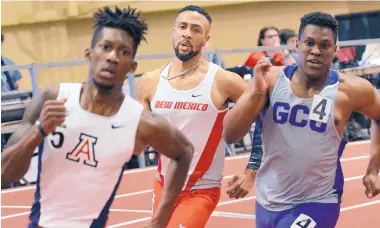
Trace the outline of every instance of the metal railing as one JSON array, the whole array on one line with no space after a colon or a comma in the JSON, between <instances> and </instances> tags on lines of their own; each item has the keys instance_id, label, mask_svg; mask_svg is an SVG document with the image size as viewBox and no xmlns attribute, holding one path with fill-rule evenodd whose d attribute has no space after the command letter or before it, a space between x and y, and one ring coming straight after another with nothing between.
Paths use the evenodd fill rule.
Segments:
<instances>
[{"instance_id":1,"label":"metal railing","mask_svg":"<svg viewBox=\"0 0 380 228\"><path fill-rule=\"evenodd\" d=\"M87 64L87 61L83 59L77 59L79 60L74 60L58 62L40 63L35 63L16 65L1 66L1 71L7 71L28 69L31 78L32 90L34 95L37 91L38 87L37 78L37 71L41 69L63 67L74 66L78 66ZM207 50L202 53L207 54L215 54L217 59L216 63L220 65L222 61L221 54L248 53L258 51L266 51L283 50L289 48L295 48L295 45L284 45L276 47L263 46L251 48L243 48L223 49ZM337 42L337 46L340 47L355 46L371 44L376 43L380 43L380 39L361 39L363 40L341 41ZM134 60L161 59L175 57L174 53L160 53L156 54L137 55ZM135 75L130 72L127 76L129 87L130 95L134 98L136 98L135 81ZM380 66L376 66L369 68L357 68L362 73L371 73L380 71ZM144 153L139 156L139 161L140 167L145 167L145 157ZM358 72L353 70L351 71Z\"/></svg>"}]
</instances>

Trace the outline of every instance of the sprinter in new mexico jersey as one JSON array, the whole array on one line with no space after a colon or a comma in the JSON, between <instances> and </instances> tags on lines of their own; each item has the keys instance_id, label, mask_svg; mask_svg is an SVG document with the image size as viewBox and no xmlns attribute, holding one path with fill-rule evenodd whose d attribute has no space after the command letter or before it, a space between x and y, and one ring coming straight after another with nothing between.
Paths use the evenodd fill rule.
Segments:
<instances>
[{"instance_id":1,"label":"sprinter in new mexico jersey","mask_svg":"<svg viewBox=\"0 0 380 228\"><path fill-rule=\"evenodd\" d=\"M191 228L205 227L207 221L219 201L221 182L225 156L225 143L222 138L223 118L227 111L226 100L236 101L242 93L246 84L240 76L224 70L217 65L206 61L202 56L202 47L208 42L211 23L211 18L208 13L198 6L187 6L181 10L175 21L174 34L174 45L177 58L164 67L144 74L139 83L138 90L138 99L143 103L146 110L165 116L171 124L177 127L192 143L194 147L194 154L185 187L177 202L167 228L174 228L182 227ZM169 160L166 156L161 156L159 161L157 179L154 188L154 196L153 215L157 210L157 206L161 199L162 185L165 189Z\"/></svg>"}]
</instances>

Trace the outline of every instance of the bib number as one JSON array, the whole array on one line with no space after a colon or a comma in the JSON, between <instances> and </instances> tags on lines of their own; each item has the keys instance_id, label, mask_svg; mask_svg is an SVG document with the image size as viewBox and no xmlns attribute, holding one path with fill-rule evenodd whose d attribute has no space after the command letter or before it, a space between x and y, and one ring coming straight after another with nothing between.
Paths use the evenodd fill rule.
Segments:
<instances>
[{"instance_id":1,"label":"bib number","mask_svg":"<svg viewBox=\"0 0 380 228\"><path fill-rule=\"evenodd\" d=\"M310 217L304 214L300 214L290 227L291 228L314 228L316 226L316 222Z\"/></svg>"},{"instance_id":2,"label":"bib number","mask_svg":"<svg viewBox=\"0 0 380 228\"><path fill-rule=\"evenodd\" d=\"M313 99L313 101L310 114L309 115L309 119L312 120L319 122L326 123L328 122L328 118L329 118L333 101L332 99L323 97L318 95L315 95Z\"/></svg>"}]
</instances>

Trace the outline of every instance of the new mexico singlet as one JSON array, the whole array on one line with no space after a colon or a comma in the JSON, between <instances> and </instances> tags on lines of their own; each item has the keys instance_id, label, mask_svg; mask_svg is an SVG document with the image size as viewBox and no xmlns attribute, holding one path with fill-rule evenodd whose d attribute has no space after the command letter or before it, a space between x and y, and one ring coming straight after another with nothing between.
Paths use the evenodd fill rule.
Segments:
<instances>
[{"instance_id":1,"label":"new mexico singlet","mask_svg":"<svg viewBox=\"0 0 380 228\"><path fill-rule=\"evenodd\" d=\"M224 164L225 152L225 142L222 138L222 130L223 118L227 110L218 110L211 101L211 89L214 82L215 75L220 66L209 62L209 66L208 71L204 78L199 85L194 88L187 90L178 90L172 87L167 79L170 63L162 70L156 92L151 104L151 110L155 113L165 116L170 123L176 127L193 143L194 149L194 154L188 174L188 179L184 189L197 189L217 187L220 186ZM169 159L161 154L158 167L158 173L161 178L165 178Z\"/></svg>"}]
</instances>

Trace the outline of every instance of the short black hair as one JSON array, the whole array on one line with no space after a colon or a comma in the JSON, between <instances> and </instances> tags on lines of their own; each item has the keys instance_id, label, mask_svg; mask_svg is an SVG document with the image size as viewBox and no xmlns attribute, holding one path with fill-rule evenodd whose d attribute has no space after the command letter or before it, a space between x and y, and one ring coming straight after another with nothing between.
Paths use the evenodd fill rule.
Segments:
<instances>
[{"instance_id":1,"label":"short black hair","mask_svg":"<svg viewBox=\"0 0 380 228\"><path fill-rule=\"evenodd\" d=\"M103 9L99 9L97 13L96 11L93 16L94 20L94 27L95 29L91 43L92 48L95 46L98 39L103 28L108 27L121 29L125 31L133 37L134 43L134 55L136 54L138 46L139 46L142 40L146 41L145 35L146 35L148 29L147 25L144 20L140 20L140 11L137 12L135 8L129 8L131 7L121 9L115 6L114 11L112 11L110 7L104 7Z\"/></svg>"},{"instance_id":2,"label":"short black hair","mask_svg":"<svg viewBox=\"0 0 380 228\"><path fill-rule=\"evenodd\" d=\"M311 13L304 15L301 19L301 24L299 30L299 38L300 40L304 30L307 25L313 25L330 28L332 30L334 37L334 41L336 45L337 40L338 22L333 15L327 13L319 12L311 12Z\"/></svg>"},{"instance_id":3,"label":"short black hair","mask_svg":"<svg viewBox=\"0 0 380 228\"><path fill-rule=\"evenodd\" d=\"M178 14L180 14L183 12L188 11L193 11L198 13L204 16L208 20L211 25L212 23L212 19L208 12L202 8L198 6L194 5L190 5L183 7L179 12Z\"/></svg>"},{"instance_id":4,"label":"short black hair","mask_svg":"<svg viewBox=\"0 0 380 228\"><path fill-rule=\"evenodd\" d=\"M290 29L281 29L279 33L279 37L280 37L281 44L286 44L288 40L294 37L296 37L296 32L294 30Z\"/></svg>"},{"instance_id":5,"label":"short black hair","mask_svg":"<svg viewBox=\"0 0 380 228\"><path fill-rule=\"evenodd\" d=\"M262 46L261 39L264 39L265 37L265 35L266 31L271 30L276 30L277 32L278 33L279 33L279 29L277 27L271 26L267 26L265 27L264 27L260 30L258 39L257 46Z\"/></svg>"}]
</instances>

